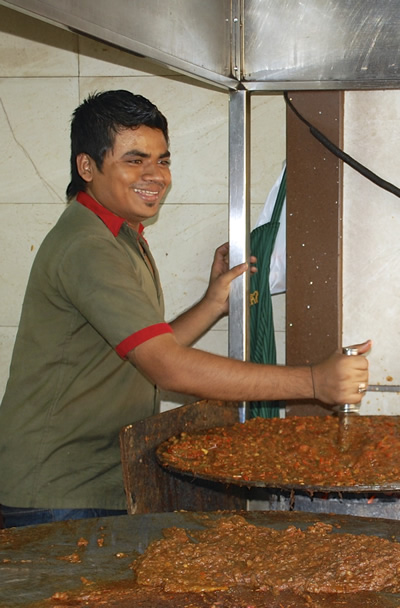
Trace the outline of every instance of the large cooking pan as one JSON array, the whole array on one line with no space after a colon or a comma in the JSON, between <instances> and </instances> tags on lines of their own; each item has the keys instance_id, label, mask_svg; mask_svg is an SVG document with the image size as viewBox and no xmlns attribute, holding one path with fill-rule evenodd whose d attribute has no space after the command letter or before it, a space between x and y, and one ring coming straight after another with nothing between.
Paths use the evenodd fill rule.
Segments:
<instances>
[{"instance_id":1,"label":"large cooking pan","mask_svg":"<svg viewBox=\"0 0 400 608\"><path fill-rule=\"evenodd\" d=\"M57 607L61 606L123 608L178 608L189 605L203 607L215 605L231 606L222 594L197 594L197 603L189 602L185 594L165 595L161 594L148 598L144 604L133 596L125 595L123 599L112 600L118 590L133 586L133 575L129 565L139 554L143 553L151 541L162 537L163 528L175 526L189 529L204 529L208 522L228 515L219 513L174 513L137 515L73 521L0 531L0 607L7 608ZM260 526L268 526L279 530L294 525L304 529L319 520L334 525L333 533L369 534L400 542L400 522L389 520L349 516L290 512L239 512L250 522ZM285 608L319 607L330 608L400 608L400 594L368 593L361 596L353 594L314 598L311 604L290 594L285 597ZM277 598L267 593L262 595L262 608L275 608L282 605L282 597ZM85 602L83 594L94 589L101 589L98 602ZM56 592L68 592L68 598L46 601ZM74 590L81 599L71 600ZM246 604L238 602L234 605L238 608ZM256 597L260 601L260 593Z\"/></svg>"},{"instance_id":2,"label":"large cooking pan","mask_svg":"<svg viewBox=\"0 0 400 608\"><path fill-rule=\"evenodd\" d=\"M237 476L214 474L208 470L205 474L195 468L191 469L188 462L188 468L180 467L172 463L168 459L167 453L170 442L173 438L159 445L156 451L156 457L161 466L174 473L194 478L203 479L227 485L232 485L251 488L251 487L272 488L287 491L303 491L313 495L318 493L361 494L375 494L379 493L386 494L394 494L400 492L400 480L383 483L359 483L356 485L343 485L336 483L321 485L312 485L299 481L287 482L282 480L246 479ZM213 431L213 427L206 430L193 430L194 434L200 436ZM374 417L370 416L371 419L376 418L382 419L389 418L394 421L400 421L400 417L396 417L392 416L388 417L380 416ZM358 424L356 420L351 424ZM246 450L245 443L242 449Z\"/></svg>"},{"instance_id":3,"label":"large cooking pan","mask_svg":"<svg viewBox=\"0 0 400 608\"><path fill-rule=\"evenodd\" d=\"M363 485L359 484L354 486L332 485L308 485L301 483L285 483L277 481L272 482L255 480L245 480L232 477L227 475L223 477L210 474L204 474L188 471L184 471L167 463L163 463L163 457L159 454L159 460L161 464L174 473L194 478L217 482L225 485L230 484L242 487L255 487L268 488L287 491L303 491L311 495L319 493L358 494L375 494L379 493L386 494L400 493L400 481L395 483L375 485Z\"/></svg>"}]
</instances>

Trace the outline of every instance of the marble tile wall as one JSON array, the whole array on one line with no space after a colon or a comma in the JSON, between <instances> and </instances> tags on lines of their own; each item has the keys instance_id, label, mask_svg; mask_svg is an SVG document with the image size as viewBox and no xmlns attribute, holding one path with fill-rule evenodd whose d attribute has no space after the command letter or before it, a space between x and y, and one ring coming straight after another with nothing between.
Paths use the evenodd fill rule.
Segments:
<instances>
[{"instance_id":1,"label":"marble tile wall","mask_svg":"<svg viewBox=\"0 0 400 608\"><path fill-rule=\"evenodd\" d=\"M4 390L24 292L31 265L40 242L64 209L64 194L69 178L69 123L72 112L90 91L125 88L147 96L159 106L170 121L173 186L157 219L146 228L146 236L156 257L164 286L167 318L172 318L201 296L206 287L214 249L228 238L228 96L225 92L173 73L146 60L32 18L16 11L0 6L0 129L3 152L0 162L0 294L0 400ZM252 221L253 225L264 206L265 198L279 173L285 156L285 106L280 94L252 98L252 174L251 179ZM198 347L227 355L227 323L224 319L199 342ZM285 295L273 297L279 363L284 361L285 335ZM188 396L164 395L163 409L188 402Z\"/></svg>"},{"instance_id":2,"label":"marble tile wall","mask_svg":"<svg viewBox=\"0 0 400 608\"><path fill-rule=\"evenodd\" d=\"M400 199L379 187L346 165L344 172L344 232L343 250L344 254L343 311L344 320L343 343L349 344L370 338L374 341L369 358L370 364L370 383L391 386L400 386L400 238ZM399 152L400 130L400 91L394 90L378 91L347 91L345 98L344 146L347 153L385 180L400 188L400 157ZM363 401L362 413L400 414L400 398L397 392L368 392Z\"/></svg>"}]
</instances>

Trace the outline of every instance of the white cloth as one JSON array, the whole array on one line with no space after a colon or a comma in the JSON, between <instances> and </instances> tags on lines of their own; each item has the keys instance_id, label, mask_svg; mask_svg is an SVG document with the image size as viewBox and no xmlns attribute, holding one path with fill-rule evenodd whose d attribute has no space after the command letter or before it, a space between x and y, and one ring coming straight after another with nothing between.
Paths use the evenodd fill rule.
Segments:
<instances>
[{"instance_id":1,"label":"white cloth","mask_svg":"<svg viewBox=\"0 0 400 608\"><path fill-rule=\"evenodd\" d=\"M286 292L286 197L285 197L280 218L279 217L280 224L271 258L269 284L270 282L270 291L272 295ZM264 207L256 223L255 228L269 222L271 218L280 185L286 165L285 162L281 173L267 196Z\"/></svg>"}]
</instances>

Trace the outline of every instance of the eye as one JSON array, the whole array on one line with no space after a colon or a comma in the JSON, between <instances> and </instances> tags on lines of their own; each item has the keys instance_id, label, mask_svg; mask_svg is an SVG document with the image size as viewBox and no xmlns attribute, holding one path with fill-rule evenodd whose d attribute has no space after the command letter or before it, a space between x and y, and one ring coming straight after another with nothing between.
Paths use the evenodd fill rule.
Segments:
<instances>
[{"instance_id":1,"label":"eye","mask_svg":"<svg viewBox=\"0 0 400 608\"><path fill-rule=\"evenodd\" d=\"M161 165L169 167L171 164L171 160L169 159L163 159L159 161L159 165L160 163Z\"/></svg>"}]
</instances>

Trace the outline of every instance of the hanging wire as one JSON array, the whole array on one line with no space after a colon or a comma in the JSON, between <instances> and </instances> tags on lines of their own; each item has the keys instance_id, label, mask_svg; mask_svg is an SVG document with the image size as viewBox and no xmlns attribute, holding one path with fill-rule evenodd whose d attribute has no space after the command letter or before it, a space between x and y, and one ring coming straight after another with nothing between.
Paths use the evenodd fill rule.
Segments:
<instances>
[{"instance_id":1,"label":"hanging wire","mask_svg":"<svg viewBox=\"0 0 400 608\"><path fill-rule=\"evenodd\" d=\"M389 182L383 179L371 171L366 167L357 161L337 146L324 135L301 114L295 107L289 98L289 94L285 90L284 97L286 103L296 115L309 129L311 134L330 151L344 162L368 179L381 188L393 194L398 197L400 197L400 188Z\"/></svg>"}]
</instances>

